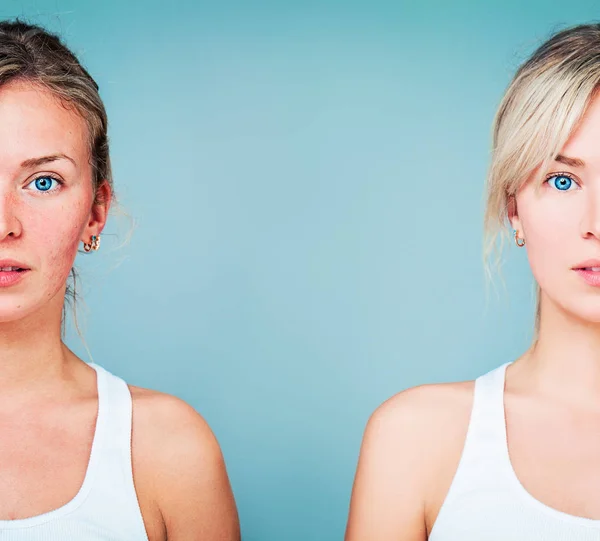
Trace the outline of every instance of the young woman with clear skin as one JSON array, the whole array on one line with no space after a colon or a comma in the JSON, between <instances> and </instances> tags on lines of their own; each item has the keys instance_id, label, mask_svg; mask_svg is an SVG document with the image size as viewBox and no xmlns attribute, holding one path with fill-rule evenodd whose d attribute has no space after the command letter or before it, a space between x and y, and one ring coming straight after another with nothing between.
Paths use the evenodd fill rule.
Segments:
<instances>
[{"instance_id":1,"label":"young woman with clear skin","mask_svg":"<svg viewBox=\"0 0 600 541\"><path fill-rule=\"evenodd\" d=\"M134 539L122 523L109 531L100 510L88 509L92 519L82 520L79 514L89 502L80 497L91 462L90 455L100 417L98 372L73 354L61 339L61 323L68 277L79 249L95 251L113 199L105 115L95 82L60 41L40 28L19 23L2 22L0 26L0 389L0 534L3 539ZM124 468L116 479L127 481L127 467L132 474L136 492L123 501L138 500L143 524L136 539L232 541L240 539L237 513L220 448L208 425L190 406L175 397L147 389L129 386L132 405L131 452L114 469ZM121 507L120 492L94 495L107 510L114 500ZM99 461L115 442L104 440L96 452ZM102 423L119 422L119 412L111 410Z\"/></svg>"},{"instance_id":2,"label":"young woman with clear skin","mask_svg":"<svg viewBox=\"0 0 600 541\"><path fill-rule=\"evenodd\" d=\"M474 381L425 385L405 390L384 403L373 413L365 431L352 496L345 541L500 540L600 540L600 302L600 47L600 25L583 25L561 31L545 43L521 67L507 90L494 122L493 152L488 181L486 224L489 246L495 246L495 234L506 225L513 226L515 244L526 251L538 289L536 336L531 348L516 360Z\"/></svg>"}]
</instances>

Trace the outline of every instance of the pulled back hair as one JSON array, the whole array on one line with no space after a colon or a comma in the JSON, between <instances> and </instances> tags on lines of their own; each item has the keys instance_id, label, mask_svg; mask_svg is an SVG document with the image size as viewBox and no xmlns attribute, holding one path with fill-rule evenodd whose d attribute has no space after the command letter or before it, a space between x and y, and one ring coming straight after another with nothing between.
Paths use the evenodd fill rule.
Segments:
<instances>
[{"instance_id":1,"label":"pulled back hair","mask_svg":"<svg viewBox=\"0 0 600 541\"><path fill-rule=\"evenodd\" d=\"M518 69L507 89L497 111L493 123L492 155L487 180L487 198L484 222L484 254L488 275L491 254L496 254L495 262L499 263L508 223L508 207L511 199L528 180L542 178L552 162L578 126L600 85L600 24L584 24L565 29L556 33L540 46ZM536 334L539 326L539 288L537 289Z\"/></svg>"},{"instance_id":2,"label":"pulled back hair","mask_svg":"<svg viewBox=\"0 0 600 541\"><path fill-rule=\"evenodd\" d=\"M24 81L49 91L58 98L63 106L75 110L86 123L88 130L89 157L91 166L94 203L101 203L99 186L107 182L113 195L113 183L109 151L107 114L103 103L99 95L99 86L71 51L58 36L37 25L29 24L18 19L13 21L0 21L0 87L14 81ZM70 276L71 280L67 287L66 300L72 302L75 309L77 272L72 267ZM63 309L63 333L65 316Z\"/></svg>"}]
</instances>

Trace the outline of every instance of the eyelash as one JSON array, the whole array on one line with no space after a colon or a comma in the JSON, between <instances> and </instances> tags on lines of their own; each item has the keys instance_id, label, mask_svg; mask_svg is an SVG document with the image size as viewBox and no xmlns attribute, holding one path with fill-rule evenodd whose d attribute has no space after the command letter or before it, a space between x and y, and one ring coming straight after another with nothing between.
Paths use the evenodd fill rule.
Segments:
<instances>
[{"instance_id":1,"label":"eyelash","mask_svg":"<svg viewBox=\"0 0 600 541\"><path fill-rule=\"evenodd\" d=\"M48 190L33 190L42 195L47 195L55 192L59 190L63 186L64 182L53 174L45 173L46 174L41 174L32 179L27 185L28 186L35 183L38 180L42 178L49 178L57 182L58 186L52 189Z\"/></svg>"}]
</instances>

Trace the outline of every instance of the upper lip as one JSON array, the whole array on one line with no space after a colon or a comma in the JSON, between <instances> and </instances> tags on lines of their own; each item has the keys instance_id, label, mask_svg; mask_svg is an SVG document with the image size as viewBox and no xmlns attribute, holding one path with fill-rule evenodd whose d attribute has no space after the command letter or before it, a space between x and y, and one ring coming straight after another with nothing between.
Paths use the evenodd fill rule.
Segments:
<instances>
[{"instance_id":1,"label":"upper lip","mask_svg":"<svg viewBox=\"0 0 600 541\"><path fill-rule=\"evenodd\" d=\"M583 262L572 268L575 269L579 269L595 267L600 267L600 260L596 259L591 259ZM0 260L0 264L2 263Z\"/></svg>"},{"instance_id":2,"label":"upper lip","mask_svg":"<svg viewBox=\"0 0 600 541\"><path fill-rule=\"evenodd\" d=\"M8 259L1 259L0 262L0 268L9 267L15 267L23 269L29 269L29 267L23 263L16 260Z\"/></svg>"}]
</instances>

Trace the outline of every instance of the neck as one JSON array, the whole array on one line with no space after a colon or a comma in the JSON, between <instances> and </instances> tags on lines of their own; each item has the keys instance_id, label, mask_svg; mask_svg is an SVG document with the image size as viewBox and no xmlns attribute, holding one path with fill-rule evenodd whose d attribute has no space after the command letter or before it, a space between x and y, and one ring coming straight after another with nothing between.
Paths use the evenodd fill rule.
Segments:
<instances>
[{"instance_id":1,"label":"neck","mask_svg":"<svg viewBox=\"0 0 600 541\"><path fill-rule=\"evenodd\" d=\"M521 370L539 390L575 402L592 402L597 404L600 396L600 323L591 323L575 316L553 302L541 292L539 328L538 339L528 352L524 355Z\"/></svg>"},{"instance_id":2,"label":"neck","mask_svg":"<svg viewBox=\"0 0 600 541\"><path fill-rule=\"evenodd\" d=\"M19 397L24 398L43 395L49 384L65 376L66 366L73 356L61 340L61 322L63 297L59 293L40 310L19 320L0 323L0 393L3 401Z\"/></svg>"}]
</instances>

